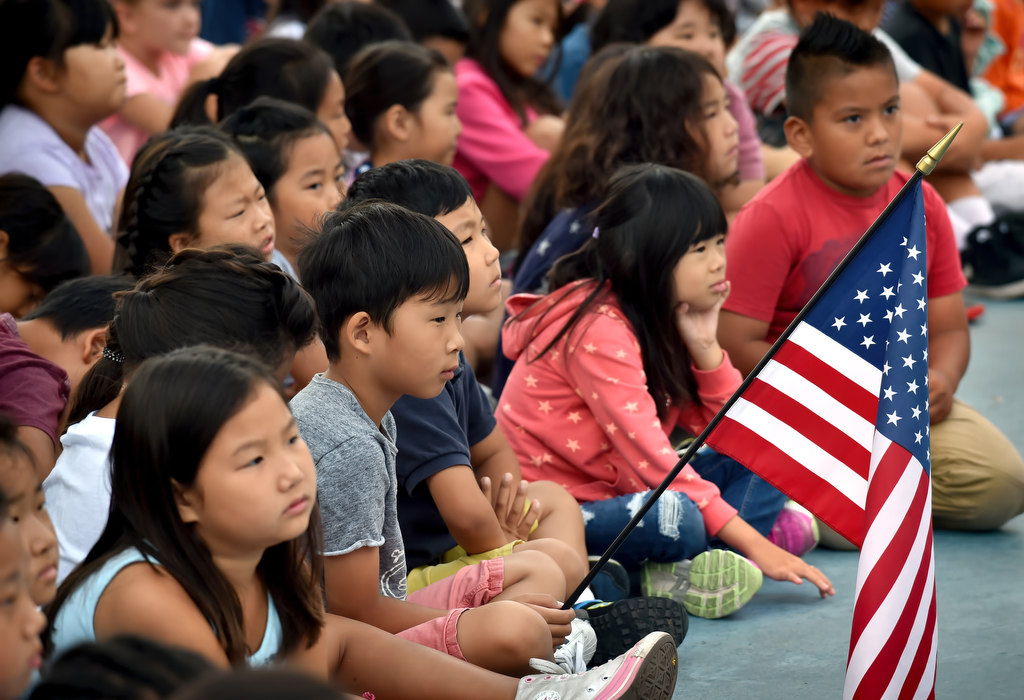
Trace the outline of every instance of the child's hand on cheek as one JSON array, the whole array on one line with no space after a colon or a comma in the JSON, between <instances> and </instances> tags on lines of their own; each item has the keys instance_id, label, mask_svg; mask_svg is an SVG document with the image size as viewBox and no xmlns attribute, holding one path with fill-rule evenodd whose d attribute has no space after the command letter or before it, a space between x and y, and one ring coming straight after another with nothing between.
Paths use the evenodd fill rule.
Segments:
<instances>
[{"instance_id":1,"label":"child's hand on cheek","mask_svg":"<svg viewBox=\"0 0 1024 700\"><path fill-rule=\"evenodd\" d=\"M694 366L700 370L709 370L718 367L724 358L724 354L717 340L717 333L719 312L731 288L730 283L725 281L726 288L709 308L698 309L685 302L680 302L675 308L677 329L687 348Z\"/></svg>"}]
</instances>

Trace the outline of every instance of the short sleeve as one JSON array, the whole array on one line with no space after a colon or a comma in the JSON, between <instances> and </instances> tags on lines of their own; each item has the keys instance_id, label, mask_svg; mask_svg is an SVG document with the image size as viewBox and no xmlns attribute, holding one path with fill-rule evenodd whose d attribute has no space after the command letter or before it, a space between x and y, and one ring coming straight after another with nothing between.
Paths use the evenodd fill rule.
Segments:
<instances>
[{"instance_id":1,"label":"short sleeve","mask_svg":"<svg viewBox=\"0 0 1024 700\"><path fill-rule=\"evenodd\" d=\"M389 487L389 476L386 460L379 444L369 438L353 437L324 455L316 464L319 503L323 525L324 556L344 555L363 547L381 547L384 543L385 505Z\"/></svg>"},{"instance_id":2,"label":"short sleeve","mask_svg":"<svg viewBox=\"0 0 1024 700\"><path fill-rule=\"evenodd\" d=\"M742 208L732 225L726 238L727 272L732 284L730 294L723 306L725 310L766 322L772 322L793 258L789 241L786 232L786 223L777 209L764 203L764 197L759 197Z\"/></svg>"}]
</instances>

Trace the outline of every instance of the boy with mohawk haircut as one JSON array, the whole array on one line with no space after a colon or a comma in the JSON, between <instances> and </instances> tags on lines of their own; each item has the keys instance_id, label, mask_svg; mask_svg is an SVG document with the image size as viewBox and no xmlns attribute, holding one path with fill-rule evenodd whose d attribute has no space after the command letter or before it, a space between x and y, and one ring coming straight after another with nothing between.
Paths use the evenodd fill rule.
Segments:
<instances>
[{"instance_id":1,"label":"boy with mohawk haircut","mask_svg":"<svg viewBox=\"0 0 1024 700\"><path fill-rule=\"evenodd\" d=\"M803 158L758 194L738 215L726 244L734 286L720 316L719 339L741 372L749 372L849 250L910 177L896 170L902 139L899 84L890 53L880 41L848 22L819 13L802 35L786 67L786 94L790 114L785 123L786 140ZM923 193L927 220L928 374L934 522L937 527L971 530L995 529L1024 510L1024 462L1008 440L978 412L953 397L968 364L970 342L961 290L965 285L953 231L941 199L931 186L924 182Z\"/></svg>"}]
</instances>

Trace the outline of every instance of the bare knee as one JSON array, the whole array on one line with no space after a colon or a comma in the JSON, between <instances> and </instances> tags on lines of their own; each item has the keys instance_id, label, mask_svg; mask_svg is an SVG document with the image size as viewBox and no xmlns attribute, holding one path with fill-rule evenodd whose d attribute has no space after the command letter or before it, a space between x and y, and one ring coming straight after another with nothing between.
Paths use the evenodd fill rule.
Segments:
<instances>
[{"instance_id":1,"label":"bare knee","mask_svg":"<svg viewBox=\"0 0 1024 700\"><path fill-rule=\"evenodd\" d=\"M466 659L472 663L500 672L521 672L528 668L530 657L550 658L552 647L552 638L547 624L541 615L526 605L511 601L495 601L481 607L467 611L460 616L457 631L459 645Z\"/></svg>"},{"instance_id":2,"label":"bare knee","mask_svg":"<svg viewBox=\"0 0 1024 700\"><path fill-rule=\"evenodd\" d=\"M555 539L549 537L530 541L519 546L515 551L524 553L531 551L543 553L558 566L563 576L567 593L575 588L583 579L587 572L588 563L582 560L573 547L563 541Z\"/></svg>"},{"instance_id":3,"label":"bare knee","mask_svg":"<svg viewBox=\"0 0 1024 700\"><path fill-rule=\"evenodd\" d=\"M523 592L538 593L547 593L560 600L565 596L567 580L560 565L552 556L534 547L535 543L527 543L505 558L505 575L504 586L506 590L515 586L529 590Z\"/></svg>"}]
</instances>

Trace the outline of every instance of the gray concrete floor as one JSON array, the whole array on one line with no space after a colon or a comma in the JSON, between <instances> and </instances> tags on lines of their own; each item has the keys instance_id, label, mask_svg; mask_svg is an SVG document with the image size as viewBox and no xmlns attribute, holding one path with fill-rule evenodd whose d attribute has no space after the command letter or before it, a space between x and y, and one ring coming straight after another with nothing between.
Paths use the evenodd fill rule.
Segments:
<instances>
[{"instance_id":1,"label":"gray concrete floor","mask_svg":"<svg viewBox=\"0 0 1024 700\"><path fill-rule=\"evenodd\" d=\"M812 586L767 581L749 605L729 618L718 620L691 619L690 631L679 651L679 680L674 698L727 699L821 699L841 697L849 642L858 553L816 549L805 558L828 575L838 591L834 599L820 600ZM1024 697L1024 516L1019 516L998 531L989 533L935 532L935 545L939 643L936 697L987 700ZM1024 301L986 303L986 313L972 328L972 361L957 396L984 412L1024 454Z\"/></svg>"}]
</instances>

